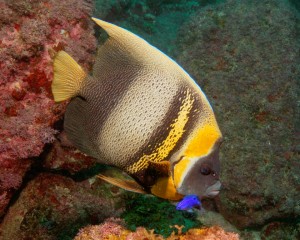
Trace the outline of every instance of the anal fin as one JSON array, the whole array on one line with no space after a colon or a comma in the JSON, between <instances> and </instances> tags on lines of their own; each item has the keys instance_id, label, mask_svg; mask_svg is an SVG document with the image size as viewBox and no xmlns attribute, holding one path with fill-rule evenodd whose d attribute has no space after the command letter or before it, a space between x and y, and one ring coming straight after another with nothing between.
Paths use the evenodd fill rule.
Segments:
<instances>
[{"instance_id":1,"label":"anal fin","mask_svg":"<svg viewBox=\"0 0 300 240\"><path fill-rule=\"evenodd\" d=\"M100 174L96 176L100 177L99 178L111 184L132 192L144 194L148 194L147 193L142 186L137 183L137 182L133 180L129 180L121 179L110 177Z\"/></svg>"}]
</instances>

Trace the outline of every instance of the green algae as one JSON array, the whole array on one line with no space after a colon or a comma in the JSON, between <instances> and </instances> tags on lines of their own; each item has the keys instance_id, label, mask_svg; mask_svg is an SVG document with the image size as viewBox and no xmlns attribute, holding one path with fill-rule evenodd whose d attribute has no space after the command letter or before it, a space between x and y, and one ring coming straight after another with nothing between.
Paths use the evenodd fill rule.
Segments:
<instances>
[{"instance_id":1,"label":"green algae","mask_svg":"<svg viewBox=\"0 0 300 240\"><path fill-rule=\"evenodd\" d=\"M174 225L181 226L185 227L181 230L184 232L188 231L189 229L201 226L201 222L197 218L197 214L194 212L178 211L175 206L168 201L151 196L147 195L140 195L135 198L127 200L126 205L126 211L120 216L125 220L128 230L135 231L137 227L141 226L146 228L149 230L154 229L155 233L163 235L165 237L169 236L173 231L177 233L177 229Z\"/></svg>"}]
</instances>

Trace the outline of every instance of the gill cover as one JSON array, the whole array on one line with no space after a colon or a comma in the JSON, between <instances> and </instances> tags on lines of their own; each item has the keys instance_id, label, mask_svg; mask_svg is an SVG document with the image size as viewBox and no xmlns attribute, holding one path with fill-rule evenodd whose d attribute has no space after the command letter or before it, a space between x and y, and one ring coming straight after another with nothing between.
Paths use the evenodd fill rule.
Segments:
<instances>
[{"instance_id":1,"label":"gill cover","mask_svg":"<svg viewBox=\"0 0 300 240\"><path fill-rule=\"evenodd\" d=\"M206 196L210 196L213 192L217 193L220 188L219 175L220 169L219 156L219 147L222 140L222 135L215 120L212 118L210 122L202 125L200 123L198 127L191 135L181 153L181 159L173 164L173 176L175 185L179 193L185 195L195 194L201 197Z\"/></svg>"}]
</instances>

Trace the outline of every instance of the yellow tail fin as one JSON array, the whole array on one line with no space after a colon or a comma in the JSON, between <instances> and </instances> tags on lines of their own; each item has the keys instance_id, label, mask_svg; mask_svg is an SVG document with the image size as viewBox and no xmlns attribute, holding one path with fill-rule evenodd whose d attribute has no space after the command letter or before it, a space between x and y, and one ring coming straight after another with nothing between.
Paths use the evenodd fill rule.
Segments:
<instances>
[{"instance_id":1,"label":"yellow tail fin","mask_svg":"<svg viewBox=\"0 0 300 240\"><path fill-rule=\"evenodd\" d=\"M86 74L80 66L70 55L63 51L61 51L56 54L54 61L54 76L51 88L52 88L52 92L54 97L55 102L63 101L78 95L80 89L82 85L82 83L86 76Z\"/></svg>"}]
</instances>

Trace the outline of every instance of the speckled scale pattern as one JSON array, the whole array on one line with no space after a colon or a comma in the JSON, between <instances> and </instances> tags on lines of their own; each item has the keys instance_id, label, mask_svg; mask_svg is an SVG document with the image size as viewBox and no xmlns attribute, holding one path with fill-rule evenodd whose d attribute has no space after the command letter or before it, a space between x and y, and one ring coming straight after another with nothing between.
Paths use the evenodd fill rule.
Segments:
<instances>
[{"instance_id":1,"label":"speckled scale pattern","mask_svg":"<svg viewBox=\"0 0 300 240\"><path fill-rule=\"evenodd\" d=\"M132 82L123 96L108 118L99 134L98 139L101 149L103 149L107 158L111 159L120 163L126 161L129 157L134 155L149 139L158 127L163 124L163 120L166 116L166 114L171 106L170 105L177 91L178 87L174 78L169 81L166 79L162 80L163 74L158 71L145 71L145 70L137 75L136 79Z\"/></svg>"},{"instance_id":2,"label":"speckled scale pattern","mask_svg":"<svg viewBox=\"0 0 300 240\"><path fill-rule=\"evenodd\" d=\"M192 135L195 127L200 128L206 119L215 121L212 110L205 96L201 90L185 71L166 55L142 39L126 30L100 20L95 21L109 33L109 39L99 48L92 75L87 78L79 94L86 100L86 111L85 116L75 116L76 112L72 113L72 104L68 108L70 114L66 116L67 123L69 118L76 117L80 124L70 121L76 125L73 129L80 127L84 129L81 134L83 139L77 141L82 143L86 140L92 142L94 154L102 162L119 167L123 169L131 166L136 162L140 161L144 167L148 156L154 158L159 155L159 161L170 160L165 158L175 149L180 149ZM201 114L195 114L195 108L201 107ZM134 172L140 168L136 167ZM80 149L85 153L85 149ZM81 144L87 146L90 144Z\"/></svg>"}]
</instances>

